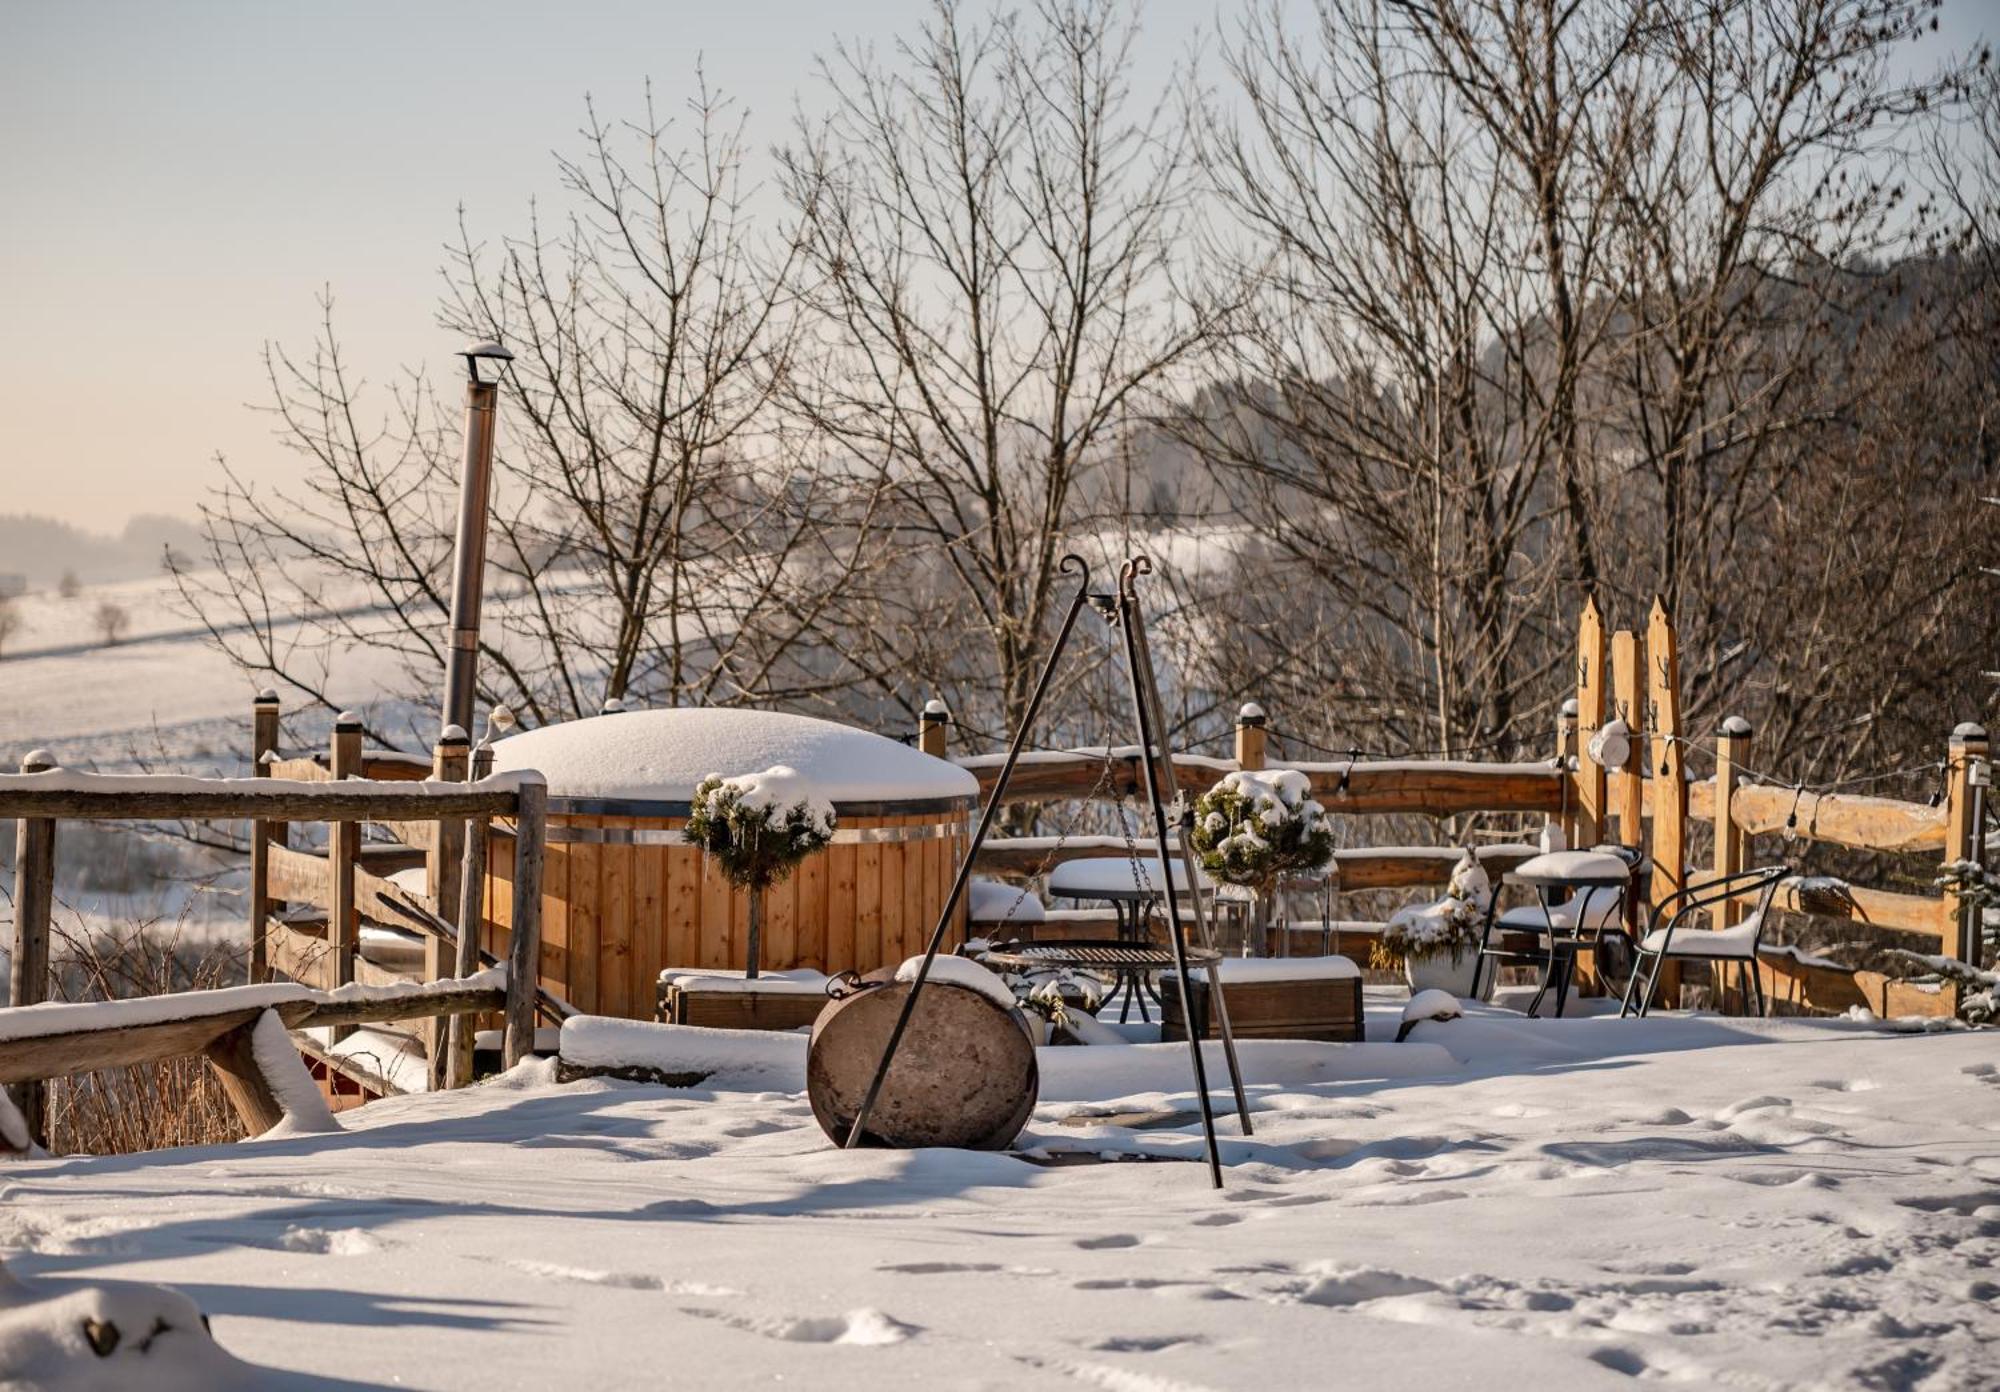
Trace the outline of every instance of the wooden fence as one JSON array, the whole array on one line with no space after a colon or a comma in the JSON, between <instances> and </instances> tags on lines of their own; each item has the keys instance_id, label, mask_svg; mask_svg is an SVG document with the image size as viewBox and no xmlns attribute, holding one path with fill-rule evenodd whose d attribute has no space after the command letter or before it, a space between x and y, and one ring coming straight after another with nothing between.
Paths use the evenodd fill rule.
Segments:
<instances>
[{"instance_id":1,"label":"wooden fence","mask_svg":"<svg viewBox=\"0 0 2000 1392\"><path fill-rule=\"evenodd\" d=\"M392 1014L375 1014L374 1003L324 999L300 1019L342 1033L364 1019L419 1018L429 1022L433 1079L459 1086L471 1077L471 1011L499 1006L505 1010L505 1057L510 1066L532 1050L536 1010L560 1011L539 989L539 893L525 893L515 909L503 995L450 988L479 972L478 925L490 822L511 818L514 883L533 887L541 882L547 788L532 772L466 781L463 741L457 742L456 777L411 778L408 761L361 761L359 724L345 719L336 726L328 768L259 757L257 778L235 779L92 775L55 769L43 755L30 755L19 774L0 775L0 818L18 818L11 1006L45 1002L50 988L50 924L60 823L65 820L248 820L252 825L251 981L262 984L276 967L296 981L336 992L355 983L361 918L409 928L427 942L425 980L440 985L433 995L395 994ZM34 1135L41 1137L45 1106L42 1079L186 1052L206 1051L224 1074L242 1022L220 1024L194 1009L207 1022L177 1031L84 1026L56 1041L16 1047L4 1074ZM426 844L448 847L463 869L457 892L417 897L371 869L359 838L363 822L422 831ZM280 915L289 903L322 913L319 952L299 952L297 926ZM328 850L322 854L291 848L288 827L297 822L328 823ZM274 698L257 704L260 756L275 742L277 708ZM185 993L192 1009L205 993Z\"/></svg>"},{"instance_id":2,"label":"wooden fence","mask_svg":"<svg viewBox=\"0 0 2000 1392\"><path fill-rule=\"evenodd\" d=\"M1686 767L1692 740L1681 725L1677 636L1661 602L1655 601L1644 630L1607 632L1595 602L1586 603L1579 620L1575 697L1564 703L1547 763L1484 763L1373 759L1285 764L1309 775L1316 798L1333 814L1448 816L1475 813L1540 813L1560 826L1569 845L1614 843L1646 851L1651 867L1645 902L1656 905L1681 888L1787 853L1769 838L1916 857L1943 868L1977 856L1972 795L1989 755L1986 733L1974 724L1953 731L1944 750L1945 795L1941 805L1754 782L1747 778L1753 731L1740 719L1725 720L1713 739L1715 773L1694 779ZM1862 922L1922 951L1977 961L1977 920L1955 893L1928 895L1855 884L1844 897L1807 894L1788 881L1776 904L1787 912ZM1759 962L1771 997L1795 1009L1838 1012L1862 1004L1880 1014L1948 1015L1956 1008L1956 994L1771 949ZM1143 791L1136 748L1024 754L1008 790L1019 801L1133 800ZM1336 852L1341 893L1446 884L1460 849L1441 847L1348 847ZM984 872L1022 880L1070 859L1155 851L1152 841L1100 836L989 838L975 863ZM1174 771L1182 786L1205 787L1230 771L1266 767L1266 716L1254 703L1237 721L1234 759L1179 754ZM1629 729L1628 757L1616 767L1602 766L1590 751L1595 736L1615 719ZM1689 855L1694 823L1714 828L1712 863L1696 866ZM956 759L990 788L1003 756L973 755ZM1526 853L1519 845L1481 848L1488 869L1505 871ZM1728 901L1713 910L1711 928L1727 928L1740 920L1742 901ZM942 754L943 734L932 721L922 729L926 747ZM1680 983L1671 970L1663 983L1671 998Z\"/></svg>"}]
</instances>

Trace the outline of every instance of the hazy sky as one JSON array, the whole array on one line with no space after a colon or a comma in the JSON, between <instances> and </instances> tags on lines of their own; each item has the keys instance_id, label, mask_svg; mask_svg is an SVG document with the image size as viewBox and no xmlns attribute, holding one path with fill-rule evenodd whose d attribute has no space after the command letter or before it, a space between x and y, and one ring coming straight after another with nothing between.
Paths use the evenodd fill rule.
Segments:
<instances>
[{"instance_id":1,"label":"hazy sky","mask_svg":"<svg viewBox=\"0 0 2000 1392\"><path fill-rule=\"evenodd\" d=\"M243 0L194 3L0 0L0 512L32 511L111 531L137 511L192 514L220 450L255 479L283 480L298 470L248 404L263 400L259 349L267 338L306 348L316 327L315 293L330 285L349 357L377 381L418 362L450 381L457 343L433 324L441 251L462 201L476 231L491 238L522 229L528 197L554 193L551 150L572 148L586 92L610 115L636 111L649 75L664 109L684 90L699 56L712 82L748 106L759 145L781 139L797 92L811 104L812 59L836 34L881 42L912 26L926 0L580 0L470 4ZM1137 79L1154 83L1218 11L1217 0L1151 0ZM1946 0L1946 36L1962 41L1991 24L1988 0Z\"/></svg>"}]
</instances>

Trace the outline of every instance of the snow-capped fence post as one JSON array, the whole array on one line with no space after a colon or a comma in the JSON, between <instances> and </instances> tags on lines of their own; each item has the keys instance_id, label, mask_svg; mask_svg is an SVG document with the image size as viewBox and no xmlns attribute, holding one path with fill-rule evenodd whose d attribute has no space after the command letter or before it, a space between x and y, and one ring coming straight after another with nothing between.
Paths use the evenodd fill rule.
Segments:
<instances>
[{"instance_id":1,"label":"snow-capped fence post","mask_svg":"<svg viewBox=\"0 0 2000 1392\"><path fill-rule=\"evenodd\" d=\"M426 885L434 913L464 934L464 922L460 914L460 863L466 838L465 821L455 817L439 818L431 844L426 851ZM446 725L433 749L432 779L439 782L465 783L470 765L470 740L462 726ZM448 1023L439 1017L427 1017L423 1022L423 1039L433 1089L443 1086ZM423 943L425 980L436 981L449 974L456 960L456 950L437 935L426 934Z\"/></svg>"},{"instance_id":2,"label":"snow-capped fence post","mask_svg":"<svg viewBox=\"0 0 2000 1392\"><path fill-rule=\"evenodd\" d=\"M250 838L250 948L248 978L253 985L269 980L267 932L274 907L269 896L269 846L274 839L287 839L286 824L253 820ZM280 704L275 690L265 689L253 700L251 757L253 777L269 777L269 759L277 753L280 729Z\"/></svg>"},{"instance_id":3,"label":"snow-capped fence post","mask_svg":"<svg viewBox=\"0 0 2000 1392\"><path fill-rule=\"evenodd\" d=\"M1686 834L1688 799L1683 746L1680 741L1677 635L1662 596L1654 597L1643 647L1646 668L1645 739L1640 743L1651 784L1650 856L1652 863L1649 904L1658 906L1687 885ZM1680 963L1670 959L1663 967L1658 984L1665 1002L1679 1004L1681 983Z\"/></svg>"},{"instance_id":4,"label":"snow-capped fence post","mask_svg":"<svg viewBox=\"0 0 2000 1392\"><path fill-rule=\"evenodd\" d=\"M466 821L454 975L462 980L479 969L480 940L483 928L486 862L489 843L489 823L486 817L474 817ZM454 1089L469 1086L473 1078L475 1023L471 1016L461 1014L452 1016L448 1023L447 1063L443 1086Z\"/></svg>"},{"instance_id":5,"label":"snow-capped fence post","mask_svg":"<svg viewBox=\"0 0 2000 1392\"><path fill-rule=\"evenodd\" d=\"M1744 869L1748 838L1731 814L1731 804L1740 780L1740 771L1748 759L1753 731L1748 721L1737 715L1723 720L1716 743L1714 786L1714 840L1713 863L1715 878L1722 879ZM1720 930L1734 926L1744 914L1742 900L1732 896L1719 901L1710 909L1714 928Z\"/></svg>"},{"instance_id":6,"label":"snow-capped fence post","mask_svg":"<svg viewBox=\"0 0 2000 1392\"><path fill-rule=\"evenodd\" d=\"M1266 765L1267 716L1260 704L1248 702L1239 707L1234 732L1234 756L1239 771L1253 772L1262 771Z\"/></svg>"},{"instance_id":7,"label":"snow-capped fence post","mask_svg":"<svg viewBox=\"0 0 2000 1392\"><path fill-rule=\"evenodd\" d=\"M1578 846L1592 845L1601 838L1606 802L1606 773L1589 749L1593 737L1605 722L1607 693L1606 646L1602 617L1594 597L1587 598L1579 620L1577 671L1577 768L1575 774L1575 835L1571 844Z\"/></svg>"},{"instance_id":8,"label":"snow-capped fence post","mask_svg":"<svg viewBox=\"0 0 2000 1392\"><path fill-rule=\"evenodd\" d=\"M927 702L919 717L918 746L923 753L940 759L947 758L949 730L951 716L948 708L941 699L933 699Z\"/></svg>"},{"instance_id":9,"label":"snow-capped fence post","mask_svg":"<svg viewBox=\"0 0 2000 1392\"><path fill-rule=\"evenodd\" d=\"M355 875L363 827L358 821L341 821L332 826L329 837L331 890L326 935L332 966L332 983L336 988L354 982L359 932L359 911ZM331 738L330 771L334 783L359 776L361 771L362 727L357 715L344 711L337 717ZM332 1035L336 1042L353 1032L352 1026L336 1026Z\"/></svg>"},{"instance_id":10,"label":"snow-capped fence post","mask_svg":"<svg viewBox=\"0 0 2000 1392\"><path fill-rule=\"evenodd\" d=\"M15 928L8 1002L12 1006L37 1004L47 999L49 983L49 934L53 898L56 824L52 818L21 817L17 830L14 896ZM46 1085L39 1080L15 1083L8 1089L35 1145L46 1143ZM23 774L39 773L55 767L52 757L37 749L24 758L20 767Z\"/></svg>"},{"instance_id":11,"label":"snow-capped fence post","mask_svg":"<svg viewBox=\"0 0 2000 1392\"><path fill-rule=\"evenodd\" d=\"M1968 721L1953 729L1947 749L1947 806L1946 839L1943 856L1947 871L1964 862L1980 863L1980 824L1975 812L1977 793L1975 769L1987 762L1990 746L1985 728ZM1965 880L1946 874L1947 885L1942 937L1944 954L1977 967L1980 962L1980 909L1967 901L1956 886Z\"/></svg>"},{"instance_id":12,"label":"snow-capped fence post","mask_svg":"<svg viewBox=\"0 0 2000 1392\"><path fill-rule=\"evenodd\" d=\"M1637 737L1642 724L1642 679L1644 656L1640 635L1634 630L1617 630L1611 635L1612 719L1623 722L1629 732L1624 762L1607 770L1612 776L1609 805L1616 824L1615 839L1621 846L1636 847L1643 845L1644 784L1641 775L1644 741Z\"/></svg>"},{"instance_id":13,"label":"snow-capped fence post","mask_svg":"<svg viewBox=\"0 0 2000 1392\"><path fill-rule=\"evenodd\" d=\"M515 827L512 887L512 935L509 947L503 1064L510 1069L534 1051L535 1013L539 981L539 956L548 786L538 773L521 773Z\"/></svg>"}]
</instances>

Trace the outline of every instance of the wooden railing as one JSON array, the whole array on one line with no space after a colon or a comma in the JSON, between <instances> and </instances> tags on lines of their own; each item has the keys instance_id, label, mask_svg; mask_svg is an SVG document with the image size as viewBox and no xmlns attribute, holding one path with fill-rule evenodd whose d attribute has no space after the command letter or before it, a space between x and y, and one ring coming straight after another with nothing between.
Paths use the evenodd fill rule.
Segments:
<instances>
[{"instance_id":1,"label":"wooden railing","mask_svg":"<svg viewBox=\"0 0 2000 1392\"><path fill-rule=\"evenodd\" d=\"M516 899L505 967L505 1056L510 1066L531 1051L539 990L540 893L545 838L546 788L538 773L517 773L471 781L302 778L202 779L155 775L108 776L57 770L43 756L31 755L18 774L0 775L0 818L19 819L15 893L15 943L9 1003L15 1007L43 1003L50 989L49 936L60 822L67 820L248 820L253 824L252 981L259 984L270 974L266 946L275 907L286 901L312 904L326 912L325 985L337 990L353 983L362 916L419 931L428 943L425 980L469 979L477 972L487 825L495 817L511 817ZM432 894L428 904L361 866L359 831L363 822L418 823L438 829L432 840L463 845L463 877L451 895ZM451 1017L449 1061L439 1059L445 1032L433 1031L434 1076L451 1086L470 1080L472 1035L464 998L445 990L432 1010L408 1008L424 998L405 999L402 1016ZM15 1101L39 1139L46 1102L39 1078L13 1077ZM286 845L284 830L292 822L329 823L329 851L320 856ZM358 750L359 728L345 724L336 731L336 769L343 765L341 741ZM328 1006L313 1021L343 1031L354 1022Z\"/></svg>"}]
</instances>

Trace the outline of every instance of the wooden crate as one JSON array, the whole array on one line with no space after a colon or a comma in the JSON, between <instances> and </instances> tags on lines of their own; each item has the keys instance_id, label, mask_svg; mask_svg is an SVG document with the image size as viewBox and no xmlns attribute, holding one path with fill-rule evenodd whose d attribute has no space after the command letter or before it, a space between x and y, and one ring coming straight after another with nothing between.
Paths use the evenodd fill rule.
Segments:
<instances>
[{"instance_id":1,"label":"wooden crate","mask_svg":"<svg viewBox=\"0 0 2000 1392\"><path fill-rule=\"evenodd\" d=\"M1346 978L1227 983L1227 1005L1233 1032L1238 1039L1293 1039L1358 1042L1364 1038L1361 980L1358 976ZM1180 1017L1179 993L1169 974L1161 978L1163 1040L1185 1040L1188 1034ZM1198 975L1191 980L1191 1009L1206 1038L1218 1037L1209 1008L1210 983Z\"/></svg>"},{"instance_id":2,"label":"wooden crate","mask_svg":"<svg viewBox=\"0 0 2000 1392\"><path fill-rule=\"evenodd\" d=\"M668 1023L725 1029L754 1030L791 1030L812 1025L829 1001L825 993L777 993L737 990L711 983L696 991L669 984L660 987L658 1018Z\"/></svg>"}]
</instances>

